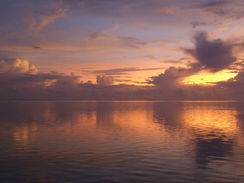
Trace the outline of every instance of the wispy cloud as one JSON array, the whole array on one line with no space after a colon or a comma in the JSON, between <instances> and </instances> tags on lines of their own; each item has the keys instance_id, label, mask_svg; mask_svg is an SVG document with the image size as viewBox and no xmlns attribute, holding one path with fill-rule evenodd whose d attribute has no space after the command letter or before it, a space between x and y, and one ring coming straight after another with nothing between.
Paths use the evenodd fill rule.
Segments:
<instances>
[{"instance_id":1,"label":"wispy cloud","mask_svg":"<svg viewBox=\"0 0 244 183\"><path fill-rule=\"evenodd\" d=\"M50 24L54 22L58 19L63 18L65 15L65 11L67 10L60 8L55 8L45 12L39 12L39 14L33 15L31 15L25 18L25 22L27 25L27 31L31 33L36 33L40 31L45 27Z\"/></svg>"},{"instance_id":2,"label":"wispy cloud","mask_svg":"<svg viewBox=\"0 0 244 183\"><path fill-rule=\"evenodd\" d=\"M129 67L125 68L119 68L109 69L99 70L87 71L95 74L115 75L124 75L128 74L128 72L146 71L159 70L163 69L162 67L148 68L144 68L132 67Z\"/></svg>"}]
</instances>

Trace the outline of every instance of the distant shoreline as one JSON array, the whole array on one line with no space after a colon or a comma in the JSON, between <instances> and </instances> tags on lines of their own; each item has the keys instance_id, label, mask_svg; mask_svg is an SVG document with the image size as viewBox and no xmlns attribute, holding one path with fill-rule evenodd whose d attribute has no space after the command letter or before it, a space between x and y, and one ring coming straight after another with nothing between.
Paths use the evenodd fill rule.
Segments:
<instances>
[{"instance_id":1,"label":"distant shoreline","mask_svg":"<svg viewBox=\"0 0 244 183\"><path fill-rule=\"evenodd\" d=\"M192 102L197 103L200 102L198 103L206 102L204 103L219 102L217 103L226 102L242 102L244 101L232 100L67 100L55 100L49 99L51 100L0 100L0 102L167 102L175 102L192 103Z\"/></svg>"}]
</instances>

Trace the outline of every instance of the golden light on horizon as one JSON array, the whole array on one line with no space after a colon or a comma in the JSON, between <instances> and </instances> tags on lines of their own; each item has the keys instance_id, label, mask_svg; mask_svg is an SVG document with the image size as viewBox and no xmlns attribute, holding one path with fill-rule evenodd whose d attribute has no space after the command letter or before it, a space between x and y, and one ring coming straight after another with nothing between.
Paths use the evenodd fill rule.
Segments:
<instances>
[{"instance_id":1,"label":"golden light on horizon","mask_svg":"<svg viewBox=\"0 0 244 183\"><path fill-rule=\"evenodd\" d=\"M185 84L189 84L206 85L212 85L217 82L229 80L228 79L234 78L237 74L238 73L234 73L229 70L222 70L224 71L215 72L217 73L212 73L204 71L198 73L191 76L185 78L182 82Z\"/></svg>"}]
</instances>

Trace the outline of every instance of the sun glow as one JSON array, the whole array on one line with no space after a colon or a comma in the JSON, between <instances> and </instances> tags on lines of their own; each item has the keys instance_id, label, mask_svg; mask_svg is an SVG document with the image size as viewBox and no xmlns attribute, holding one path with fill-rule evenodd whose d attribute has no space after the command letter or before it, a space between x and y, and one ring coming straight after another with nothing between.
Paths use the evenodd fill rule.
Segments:
<instances>
[{"instance_id":1,"label":"sun glow","mask_svg":"<svg viewBox=\"0 0 244 183\"><path fill-rule=\"evenodd\" d=\"M184 84L193 84L208 85L212 85L217 82L224 81L225 81L236 76L237 74L232 72L229 70L222 70L224 71L215 72L217 73L212 73L204 71L200 72L196 74L185 78L183 81Z\"/></svg>"}]
</instances>

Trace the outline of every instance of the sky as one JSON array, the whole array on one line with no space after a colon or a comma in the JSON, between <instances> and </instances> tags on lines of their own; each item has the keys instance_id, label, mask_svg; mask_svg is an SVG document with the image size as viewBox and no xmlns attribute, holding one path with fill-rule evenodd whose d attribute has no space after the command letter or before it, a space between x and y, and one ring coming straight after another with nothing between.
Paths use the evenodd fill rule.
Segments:
<instances>
[{"instance_id":1,"label":"sky","mask_svg":"<svg viewBox=\"0 0 244 183\"><path fill-rule=\"evenodd\" d=\"M244 63L244 1L240 0L108 0L48 0L44 1L38 0L0 0L0 84L4 87L0 88L0 98L17 99L69 98L86 99L128 99L150 99L165 98L176 99L181 98L194 99L211 98L215 99L230 98L234 95L241 97L244 81L243 67ZM194 92L199 90L200 87L202 92Z\"/></svg>"}]
</instances>

